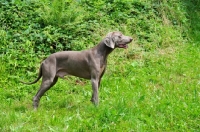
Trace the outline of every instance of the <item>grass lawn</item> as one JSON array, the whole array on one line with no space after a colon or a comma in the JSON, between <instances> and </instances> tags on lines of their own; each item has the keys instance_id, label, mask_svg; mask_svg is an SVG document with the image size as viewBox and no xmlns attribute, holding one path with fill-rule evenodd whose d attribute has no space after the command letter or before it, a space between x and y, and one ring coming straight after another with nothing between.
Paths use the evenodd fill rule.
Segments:
<instances>
[{"instance_id":1,"label":"grass lawn","mask_svg":"<svg viewBox=\"0 0 200 132\"><path fill-rule=\"evenodd\" d=\"M80 79L73 77L67 77L64 79L59 79L58 83L42 97L38 111L34 111L32 107L32 98L36 93L40 83L32 85L26 85L18 83L19 77L24 74L17 71L11 74L6 70L6 65L2 63L0 67L1 73L0 83L1 81L0 96L1 103L0 112L0 131L4 132L9 131L21 132L24 131L41 131L39 132L54 131L58 132L65 131L150 131L200 131L200 46L189 44L187 45L181 45L151 52L144 52L138 47L132 46L129 50L116 49L109 57L107 70L102 80L100 91L100 104L97 108L90 102L91 94L91 86L90 81ZM29 73L30 77L34 77L37 73ZM35 65L40 65L36 61ZM27 80L34 80L32 79L24 78Z\"/></svg>"}]
</instances>

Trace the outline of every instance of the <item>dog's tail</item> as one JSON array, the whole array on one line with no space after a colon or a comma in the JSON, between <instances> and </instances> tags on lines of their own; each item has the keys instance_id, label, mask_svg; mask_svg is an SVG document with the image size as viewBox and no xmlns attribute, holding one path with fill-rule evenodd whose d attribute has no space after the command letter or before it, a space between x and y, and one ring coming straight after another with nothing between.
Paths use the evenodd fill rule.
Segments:
<instances>
[{"instance_id":1,"label":"dog's tail","mask_svg":"<svg viewBox=\"0 0 200 132\"><path fill-rule=\"evenodd\" d=\"M20 81L21 83L26 84L30 84L28 85L36 83L42 76L42 63L40 66L39 73L37 79L32 82L26 82Z\"/></svg>"}]
</instances>

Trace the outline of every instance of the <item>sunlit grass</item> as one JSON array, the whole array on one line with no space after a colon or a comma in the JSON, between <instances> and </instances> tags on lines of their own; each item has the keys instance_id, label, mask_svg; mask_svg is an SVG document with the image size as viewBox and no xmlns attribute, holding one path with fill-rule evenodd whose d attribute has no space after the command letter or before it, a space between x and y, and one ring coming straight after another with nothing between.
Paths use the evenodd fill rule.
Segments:
<instances>
[{"instance_id":1,"label":"sunlit grass","mask_svg":"<svg viewBox=\"0 0 200 132\"><path fill-rule=\"evenodd\" d=\"M42 97L39 110L37 111L33 111L32 104L32 98L36 92L39 84L28 86L11 81L12 88L1 89L1 98L2 102L1 107L0 121L1 131L105 131L178 131L196 131L199 129L200 103L199 90L200 86L199 82L200 78L199 68L200 62L199 50L197 47L187 46L178 46L182 49L178 49L172 53L162 55L158 52L152 53L144 56L142 60L134 60L124 59L119 61L116 57L121 57L115 53L108 60L112 60L108 67L106 74L103 78L100 90L100 104L97 108L90 102L91 94L91 86L90 81L80 80L85 83L77 83L77 78L70 77L69 79L60 79L57 84ZM4 84L5 87L10 84ZM122 64L127 64L122 66Z\"/></svg>"}]
</instances>

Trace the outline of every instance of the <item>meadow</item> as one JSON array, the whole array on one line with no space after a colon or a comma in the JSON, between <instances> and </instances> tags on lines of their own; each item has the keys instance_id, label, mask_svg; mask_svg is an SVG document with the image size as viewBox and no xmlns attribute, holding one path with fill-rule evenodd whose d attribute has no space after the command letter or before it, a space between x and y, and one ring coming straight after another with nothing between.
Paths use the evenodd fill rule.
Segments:
<instances>
[{"instance_id":1,"label":"meadow","mask_svg":"<svg viewBox=\"0 0 200 132\"><path fill-rule=\"evenodd\" d=\"M0 98L1 102L0 111L0 131L4 132L11 131L17 132L28 131L38 131L42 132L51 131L61 132L70 131L90 131L94 132L105 131L128 132L163 131L180 132L178 131L198 132L200 129L200 36L200 0L192 0L183 1L175 0L170 1L162 0L152 0L148 1L144 0L131 1L127 0L122 1L100 0L99 1L87 0L76 1L72 0L34 0L22 1L18 0L10 1L4 0L0 2L0 77ZM92 92L90 80L86 80L70 76L58 80L57 84L48 91L41 99L39 108L36 112L32 106L32 99L40 86L41 80L37 83L33 85L23 85L18 80L31 81L37 77L39 67L42 60L52 53L63 50L80 50L90 48L97 44L108 32L116 30L133 37L134 41L130 44L128 49L116 49L108 56L108 65L105 74L102 79L99 95L100 99L100 105L94 106L90 101Z\"/></svg>"}]
</instances>

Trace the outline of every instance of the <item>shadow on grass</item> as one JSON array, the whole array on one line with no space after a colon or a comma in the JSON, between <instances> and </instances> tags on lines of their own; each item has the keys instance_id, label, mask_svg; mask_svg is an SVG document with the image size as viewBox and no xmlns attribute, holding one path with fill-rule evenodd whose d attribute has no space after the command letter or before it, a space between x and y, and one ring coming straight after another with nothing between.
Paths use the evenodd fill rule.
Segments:
<instances>
[{"instance_id":1,"label":"shadow on grass","mask_svg":"<svg viewBox=\"0 0 200 132\"><path fill-rule=\"evenodd\" d=\"M200 34L200 0L184 0L183 3L184 4L186 5L187 17L189 19L188 23L189 21L189 37L194 41L200 43L200 36L199 38Z\"/></svg>"}]
</instances>

